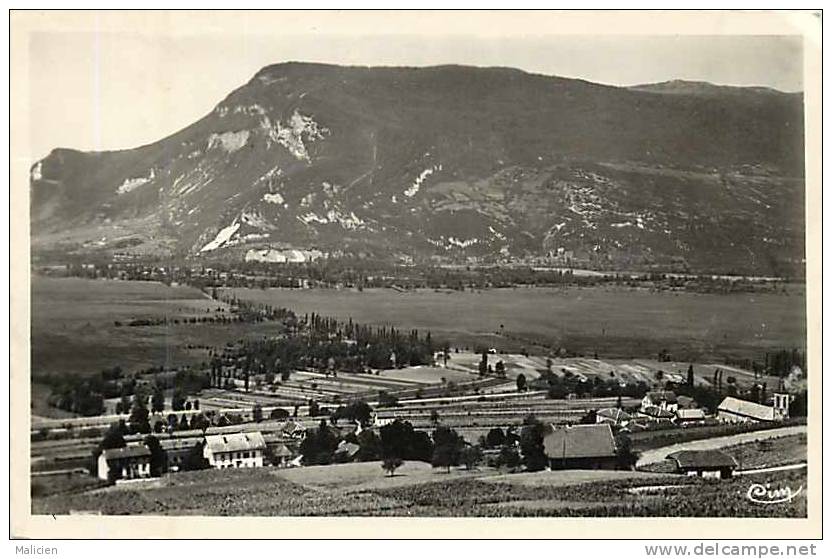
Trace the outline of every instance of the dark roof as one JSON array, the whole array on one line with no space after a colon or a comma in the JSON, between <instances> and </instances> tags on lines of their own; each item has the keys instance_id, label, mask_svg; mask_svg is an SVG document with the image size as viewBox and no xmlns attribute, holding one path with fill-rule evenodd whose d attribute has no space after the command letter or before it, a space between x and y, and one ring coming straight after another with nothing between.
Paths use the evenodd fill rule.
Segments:
<instances>
[{"instance_id":1,"label":"dark roof","mask_svg":"<svg viewBox=\"0 0 832 559\"><path fill-rule=\"evenodd\" d=\"M675 417L673 412L660 408L657 406L645 406L641 411L642 413L651 417L659 419L664 418L671 418Z\"/></svg>"},{"instance_id":2,"label":"dark roof","mask_svg":"<svg viewBox=\"0 0 832 559\"><path fill-rule=\"evenodd\" d=\"M552 459L571 458L609 457L616 456L614 438L609 424L602 423L598 424L569 426L564 428L555 428L544 436L543 444L546 456Z\"/></svg>"},{"instance_id":3,"label":"dark roof","mask_svg":"<svg viewBox=\"0 0 832 559\"><path fill-rule=\"evenodd\" d=\"M132 458L145 457L151 457L151 452L145 445L133 445L120 448L107 449L103 451L103 455L106 461Z\"/></svg>"},{"instance_id":4,"label":"dark roof","mask_svg":"<svg viewBox=\"0 0 832 559\"><path fill-rule=\"evenodd\" d=\"M723 452L716 450L703 450L699 451L691 450L684 450L669 454L665 459L675 460L680 469L720 468L730 467L735 469L738 465L735 459L731 456Z\"/></svg>"}]
</instances>

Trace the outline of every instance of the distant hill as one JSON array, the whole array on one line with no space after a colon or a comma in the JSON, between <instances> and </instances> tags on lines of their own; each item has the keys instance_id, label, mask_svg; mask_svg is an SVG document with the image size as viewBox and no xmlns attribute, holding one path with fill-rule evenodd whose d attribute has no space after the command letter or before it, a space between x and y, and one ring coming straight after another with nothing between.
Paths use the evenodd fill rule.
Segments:
<instances>
[{"instance_id":1,"label":"distant hill","mask_svg":"<svg viewBox=\"0 0 832 559\"><path fill-rule=\"evenodd\" d=\"M269 65L219 103L212 112L185 129L155 143L129 150L93 154L58 148L31 168L33 246L35 251L50 249L241 258L269 258L269 250L295 249L356 256L373 255L394 259L507 260L555 256L548 261L623 268L666 265L693 270L791 273L803 259L803 109L800 95L682 82L620 88L502 68L447 66L422 68L352 67L299 63Z\"/></svg>"},{"instance_id":2,"label":"distant hill","mask_svg":"<svg viewBox=\"0 0 832 559\"><path fill-rule=\"evenodd\" d=\"M798 98L802 97L802 93L786 93L773 88L756 86L730 86L716 85L708 82L684 80L670 80L670 81L630 86L630 90L659 93L710 96L722 96L726 95L749 98L755 95L784 96Z\"/></svg>"}]
</instances>

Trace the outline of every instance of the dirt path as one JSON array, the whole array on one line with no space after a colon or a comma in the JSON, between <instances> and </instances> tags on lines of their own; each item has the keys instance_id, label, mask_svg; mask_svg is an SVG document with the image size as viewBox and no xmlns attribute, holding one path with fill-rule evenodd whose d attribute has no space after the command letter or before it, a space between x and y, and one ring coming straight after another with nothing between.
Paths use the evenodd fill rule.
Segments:
<instances>
[{"instance_id":1,"label":"dirt path","mask_svg":"<svg viewBox=\"0 0 832 559\"><path fill-rule=\"evenodd\" d=\"M635 467L640 467L654 463L663 462L668 454L683 450L712 450L754 441L791 435L806 433L806 425L795 426L723 436L665 446L643 452Z\"/></svg>"},{"instance_id":2,"label":"dirt path","mask_svg":"<svg viewBox=\"0 0 832 559\"><path fill-rule=\"evenodd\" d=\"M780 471L785 471L789 470L802 469L807 467L807 463L803 463L770 467L748 470L743 470L733 472L735 476L742 475L747 475Z\"/></svg>"}]
</instances>

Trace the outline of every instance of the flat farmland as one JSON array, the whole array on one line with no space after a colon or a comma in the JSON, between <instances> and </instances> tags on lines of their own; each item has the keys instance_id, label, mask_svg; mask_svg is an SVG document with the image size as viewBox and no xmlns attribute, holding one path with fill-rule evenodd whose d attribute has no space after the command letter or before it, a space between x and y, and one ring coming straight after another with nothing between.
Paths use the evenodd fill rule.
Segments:
<instances>
[{"instance_id":1,"label":"flat farmland","mask_svg":"<svg viewBox=\"0 0 832 559\"><path fill-rule=\"evenodd\" d=\"M244 336L280 331L279 323L239 324L177 324L138 326L115 326L116 320L123 324L136 319L174 319L209 316L230 316L225 305L207 298L198 290L187 287L171 287L159 283L68 278L50 278L33 276L31 284L31 369L34 376L45 373L84 374L97 373L103 368L119 366L128 371L151 366L177 365L205 360L205 352L188 350L187 345L203 345L220 346Z\"/></svg>"},{"instance_id":2,"label":"flat farmland","mask_svg":"<svg viewBox=\"0 0 832 559\"><path fill-rule=\"evenodd\" d=\"M343 290L327 289L232 289L233 294L241 299L290 308L299 313L315 313L377 325L390 325L403 329L431 330L434 339L448 339L456 345L467 346L481 345L509 351L524 347L535 354L535 343L547 348L563 347L587 355L597 353L604 358L650 357L665 349L680 361L720 361L726 356L760 358L760 353L767 350L805 346L805 300L802 294L716 294L674 293L622 288L517 288L456 292L425 290L402 292L387 289Z\"/></svg>"}]
</instances>

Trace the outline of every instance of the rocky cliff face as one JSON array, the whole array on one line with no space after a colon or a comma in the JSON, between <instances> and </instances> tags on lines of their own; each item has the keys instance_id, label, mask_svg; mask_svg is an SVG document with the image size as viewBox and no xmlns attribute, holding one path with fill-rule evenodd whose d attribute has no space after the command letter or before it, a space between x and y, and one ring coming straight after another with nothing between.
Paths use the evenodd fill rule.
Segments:
<instances>
[{"instance_id":1,"label":"rocky cliff face","mask_svg":"<svg viewBox=\"0 0 832 559\"><path fill-rule=\"evenodd\" d=\"M803 97L764 89L663 85L618 88L500 68L441 67L425 68L368 68L289 63L266 67L198 122L158 143L119 152L85 153L59 148L31 168L33 239L35 251L61 246L69 250L261 258L287 250L353 255L372 254L394 258L497 259L544 257L614 267L670 263L690 269L778 273L799 263L803 255Z\"/></svg>"}]
</instances>

